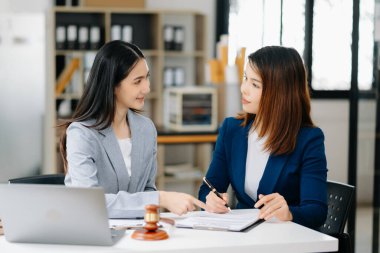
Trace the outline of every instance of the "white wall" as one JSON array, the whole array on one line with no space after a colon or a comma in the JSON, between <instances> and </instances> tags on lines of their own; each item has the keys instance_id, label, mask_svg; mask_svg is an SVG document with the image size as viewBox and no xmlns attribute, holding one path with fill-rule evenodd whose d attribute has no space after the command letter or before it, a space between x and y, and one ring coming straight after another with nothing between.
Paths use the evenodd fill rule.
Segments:
<instances>
[{"instance_id":1,"label":"white wall","mask_svg":"<svg viewBox=\"0 0 380 253\"><path fill-rule=\"evenodd\" d=\"M0 13L3 12L13 12L11 13L26 12L30 13L33 12L44 12L49 9L52 5L53 4L53 0L31 0L33 1L27 0L0 0Z\"/></svg>"},{"instance_id":2,"label":"white wall","mask_svg":"<svg viewBox=\"0 0 380 253\"><path fill-rule=\"evenodd\" d=\"M359 119L358 122L358 136L357 177L357 193L358 201L362 203L371 203L373 198L374 176L375 143L376 111L376 100L360 100L359 103L358 115Z\"/></svg>"},{"instance_id":3,"label":"white wall","mask_svg":"<svg viewBox=\"0 0 380 253\"><path fill-rule=\"evenodd\" d=\"M0 84L1 107L7 114L1 113L1 126L0 159L3 166L0 181L5 181L9 178L34 174L39 169L43 168L44 142L44 123L46 107L45 99L47 55L46 42L46 11L50 8L52 1L48 0L37 0L33 1L21 0L0 0L0 17L2 21L0 25L0 73L1 86Z\"/></svg>"},{"instance_id":4,"label":"white wall","mask_svg":"<svg viewBox=\"0 0 380 253\"><path fill-rule=\"evenodd\" d=\"M349 119L349 104L347 100L331 100L321 99L323 100L313 99L312 102L312 110L311 112L314 123L322 129L325 135L325 146L327 159L328 173L328 179L343 182L347 182L348 178L347 167L348 169L348 137L349 129L348 125Z\"/></svg>"},{"instance_id":5,"label":"white wall","mask_svg":"<svg viewBox=\"0 0 380 253\"><path fill-rule=\"evenodd\" d=\"M317 125L324 131L325 137L325 144L328 169L328 179L347 183L348 179L348 154L349 120L349 104L348 100L340 100L312 99L312 116L316 125ZM376 104L374 100L359 100L358 121L357 176L357 195L359 203L368 203L372 202L373 190L374 162L375 128Z\"/></svg>"}]
</instances>

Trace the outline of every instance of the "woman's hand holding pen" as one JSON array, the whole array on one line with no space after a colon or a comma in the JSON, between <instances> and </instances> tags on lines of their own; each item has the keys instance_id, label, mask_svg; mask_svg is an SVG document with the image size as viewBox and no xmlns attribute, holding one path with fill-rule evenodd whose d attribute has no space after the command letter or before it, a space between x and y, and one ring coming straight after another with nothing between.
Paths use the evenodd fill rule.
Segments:
<instances>
[{"instance_id":1,"label":"woman's hand holding pen","mask_svg":"<svg viewBox=\"0 0 380 253\"><path fill-rule=\"evenodd\" d=\"M228 204L228 194L226 193L222 193L224 194L219 193L212 184L206 177L203 177L203 181L208 188L210 189L210 193L206 196L206 208L204 208L206 211L216 213L225 213L231 211L231 210Z\"/></svg>"},{"instance_id":2,"label":"woman's hand holding pen","mask_svg":"<svg viewBox=\"0 0 380 253\"><path fill-rule=\"evenodd\" d=\"M225 213L229 212L229 210L227 206L226 208L226 203L228 203L228 194L226 193L222 193L220 194L222 198L219 198L214 192L210 191L210 192L206 197L206 206L205 210L209 212L216 213Z\"/></svg>"},{"instance_id":3,"label":"woman's hand holding pen","mask_svg":"<svg viewBox=\"0 0 380 253\"><path fill-rule=\"evenodd\" d=\"M259 196L259 200L255 203L255 208L260 208L260 213L259 218L267 220L273 217L275 217L279 220L284 221L291 221L293 218L292 214L289 209L289 207L286 201L283 196L277 193L271 193L273 194L264 195L260 194Z\"/></svg>"}]
</instances>

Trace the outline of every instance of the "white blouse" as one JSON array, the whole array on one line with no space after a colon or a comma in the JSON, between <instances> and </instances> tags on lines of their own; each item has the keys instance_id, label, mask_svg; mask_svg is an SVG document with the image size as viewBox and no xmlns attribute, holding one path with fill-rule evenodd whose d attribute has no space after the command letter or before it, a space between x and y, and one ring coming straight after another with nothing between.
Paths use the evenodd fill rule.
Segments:
<instances>
[{"instance_id":1,"label":"white blouse","mask_svg":"<svg viewBox=\"0 0 380 253\"><path fill-rule=\"evenodd\" d=\"M131 176L131 155L132 145L131 140L130 138L127 138L123 139L118 139L118 141L121 151L129 176Z\"/></svg>"},{"instance_id":2,"label":"white blouse","mask_svg":"<svg viewBox=\"0 0 380 253\"><path fill-rule=\"evenodd\" d=\"M249 134L248 139L248 146L246 164L245 188L245 192L255 201L257 201L257 193L258 187L266 166L270 153L263 150L265 139L265 137L259 139L256 131L254 131Z\"/></svg>"}]
</instances>

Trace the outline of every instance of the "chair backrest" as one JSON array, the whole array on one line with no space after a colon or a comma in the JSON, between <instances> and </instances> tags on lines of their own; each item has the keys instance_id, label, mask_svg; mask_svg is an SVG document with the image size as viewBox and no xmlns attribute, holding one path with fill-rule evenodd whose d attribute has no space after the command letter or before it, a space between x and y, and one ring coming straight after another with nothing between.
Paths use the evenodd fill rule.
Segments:
<instances>
[{"instance_id":1,"label":"chair backrest","mask_svg":"<svg viewBox=\"0 0 380 253\"><path fill-rule=\"evenodd\" d=\"M29 184L48 184L63 185L64 183L65 176L62 172L61 174L49 174L41 175L26 177L9 179L8 182L12 184L18 183Z\"/></svg>"},{"instance_id":2,"label":"chair backrest","mask_svg":"<svg viewBox=\"0 0 380 253\"><path fill-rule=\"evenodd\" d=\"M342 234L346 223L351 206L354 193L355 187L347 184L331 181L327 181L328 203L328 212L327 217L325 222L319 229L319 231L326 234L333 235Z\"/></svg>"}]
</instances>

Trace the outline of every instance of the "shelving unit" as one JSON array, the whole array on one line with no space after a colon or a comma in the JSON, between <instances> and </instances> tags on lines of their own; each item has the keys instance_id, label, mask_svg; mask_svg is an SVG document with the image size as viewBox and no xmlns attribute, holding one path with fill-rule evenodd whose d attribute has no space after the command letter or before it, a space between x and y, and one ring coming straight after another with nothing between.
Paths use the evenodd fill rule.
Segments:
<instances>
[{"instance_id":1,"label":"shelving unit","mask_svg":"<svg viewBox=\"0 0 380 253\"><path fill-rule=\"evenodd\" d=\"M53 108L51 117L53 122L47 127L56 126L60 119L70 116L83 91L87 75L98 48L111 39L111 26L116 25L130 25L133 31L132 42L140 47L146 57L151 73L151 92L148 97L144 108L146 116L150 117L159 128L164 122L163 93L164 95L163 74L165 67L182 67L185 73L184 80L184 86L195 86L204 84L204 66L207 58L205 35L206 19L204 14L192 11L184 11L110 8L78 7L55 7L52 11L53 29L53 50L52 54L53 72L49 81L53 87L49 96L53 97ZM79 49L79 44L71 44L70 49L56 47L56 27L61 26L66 28L71 25L76 25L78 31L80 27L87 27L89 31L95 26L99 28L100 41L97 47L88 42L86 49ZM166 25L180 26L184 33L184 42L181 51L169 51L164 48L164 29ZM73 58L77 58L81 61L78 68L74 74L71 83L62 94L56 95L55 92L57 80ZM51 172L61 172L63 167L58 150L59 132L55 129L55 141L52 155L54 164ZM165 165L164 155L159 155L159 172L158 179L160 188L165 190L165 178L163 170ZM160 151L165 154L164 145L160 145ZM205 159L204 164L209 163L209 159Z\"/></svg>"},{"instance_id":2,"label":"shelving unit","mask_svg":"<svg viewBox=\"0 0 380 253\"><path fill-rule=\"evenodd\" d=\"M183 192L187 192L197 197L198 189L202 182L202 178L206 169L207 169L211 159L212 150L217 138L217 133L205 131L201 132L196 132L178 133L170 131L164 128L158 128L158 173L156 182L158 189L164 189L169 190L177 188L180 185L185 186ZM184 177L182 173L179 173L180 176L167 176L167 166L165 162L170 155L170 151L178 149L178 147L190 144L193 148L190 152L192 169L194 173L190 173L189 177ZM183 163L183 157L178 159ZM177 184L177 186L170 187L170 184L175 185ZM181 156L187 156L185 154Z\"/></svg>"}]
</instances>

